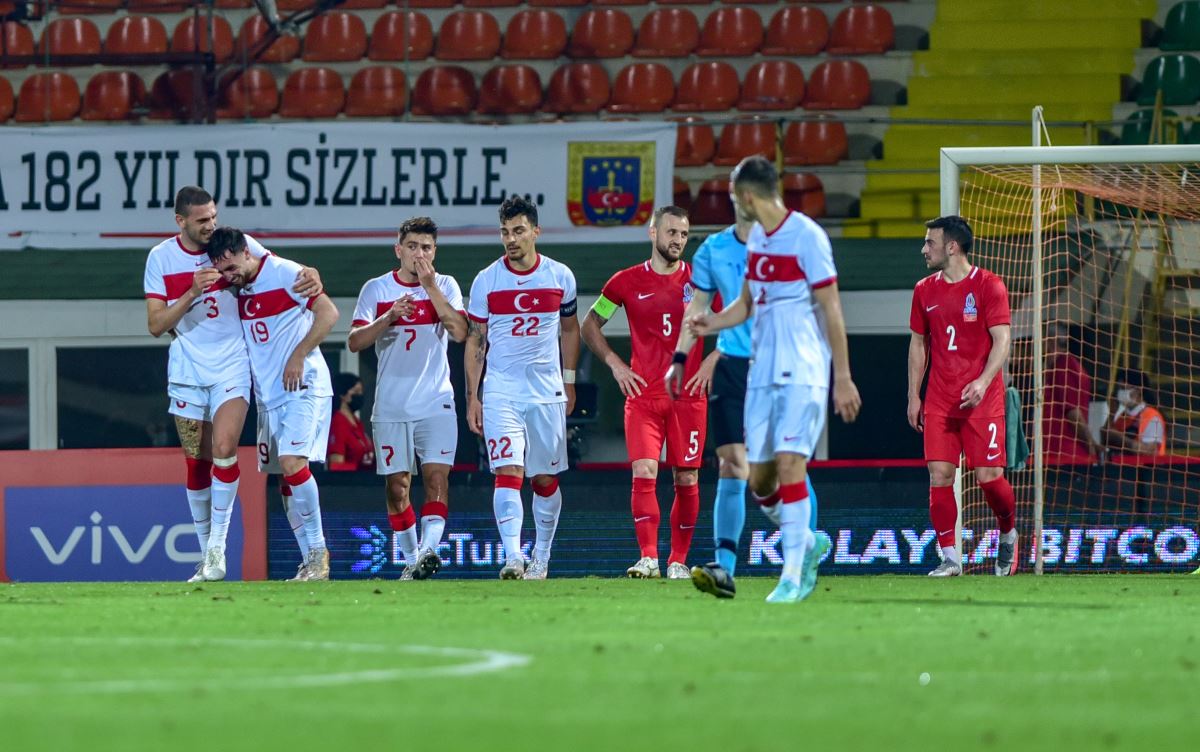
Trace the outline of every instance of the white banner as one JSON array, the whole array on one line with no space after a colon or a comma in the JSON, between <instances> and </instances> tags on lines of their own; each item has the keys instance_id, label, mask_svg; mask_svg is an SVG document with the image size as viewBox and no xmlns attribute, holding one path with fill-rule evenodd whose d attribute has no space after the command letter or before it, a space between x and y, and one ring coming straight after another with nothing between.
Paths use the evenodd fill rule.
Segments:
<instances>
[{"instance_id":1,"label":"white banner","mask_svg":"<svg viewBox=\"0 0 1200 752\"><path fill-rule=\"evenodd\" d=\"M499 242L497 207L512 192L536 199L546 242L593 243L645 240L645 223L654 207L671 203L676 126L669 123L642 121L500 126L392 123L301 123L241 125L0 128L0 249L128 247L148 246L174 232L173 205L175 192L184 185L200 185L216 197L220 222L246 230L273 247L301 244L369 244L393 239L396 227L409 216L429 215L439 224L442 243Z\"/></svg>"}]
</instances>

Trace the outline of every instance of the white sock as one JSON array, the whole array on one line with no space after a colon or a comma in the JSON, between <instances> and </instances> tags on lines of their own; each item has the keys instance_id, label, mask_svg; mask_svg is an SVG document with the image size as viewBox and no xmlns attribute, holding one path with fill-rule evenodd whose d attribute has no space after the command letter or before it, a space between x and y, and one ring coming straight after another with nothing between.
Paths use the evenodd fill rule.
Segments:
<instances>
[{"instance_id":1,"label":"white sock","mask_svg":"<svg viewBox=\"0 0 1200 752\"><path fill-rule=\"evenodd\" d=\"M536 531L534 554L537 558L543 561L549 561L551 548L560 516L562 505L562 493L556 482L554 490L549 496L542 496L538 494L536 486L533 498L532 511L534 516Z\"/></svg>"},{"instance_id":2,"label":"white sock","mask_svg":"<svg viewBox=\"0 0 1200 752\"><path fill-rule=\"evenodd\" d=\"M494 511L506 559L518 558L522 557L520 540L523 521L523 506L519 489L497 487L494 491Z\"/></svg>"},{"instance_id":3,"label":"white sock","mask_svg":"<svg viewBox=\"0 0 1200 752\"><path fill-rule=\"evenodd\" d=\"M959 556L956 547L952 546L947 547L941 547L944 560L959 564Z\"/></svg>"},{"instance_id":4,"label":"white sock","mask_svg":"<svg viewBox=\"0 0 1200 752\"><path fill-rule=\"evenodd\" d=\"M288 520L302 555L302 559L306 561L308 557L309 548L307 536L305 532L303 519L296 507L292 495L289 493L283 495L283 500Z\"/></svg>"},{"instance_id":5,"label":"white sock","mask_svg":"<svg viewBox=\"0 0 1200 752\"><path fill-rule=\"evenodd\" d=\"M194 490L186 489L187 498L200 547L201 555L207 550L211 527L211 488Z\"/></svg>"},{"instance_id":6,"label":"white sock","mask_svg":"<svg viewBox=\"0 0 1200 752\"><path fill-rule=\"evenodd\" d=\"M441 543L446 523L446 518L440 515L427 515L421 517L421 526L420 543L419 545L421 549L428 549L436 553Z\"/></svg>"},{"instance_id":7,"label":"white sock","mask_svg":"<svg viewBox=\"0 0 1200 752\"><path fill-rule=\"evenodd\" d=\"M316 482L307 468L291 477L306 476L302 482L296 483L289 479L288 484L292 487L293 504L299 513L302 521L310 550L325 548L326 544L323 533L319 501L319 491Z\"/></svg>"},{"instance_id":8,"label":"white sock","mask_svg":"<svg viewBox=\"0 0 1200 752\"><path fill-rule=\"evenodd\" d=\"M396 531L397 540L408 566L415 566L418 554L418 549L417 526L414 524L403 530Z\"/></svg>"},{"instance_id":9,"label":"white sock","mask_svg":"<svg viewBox=\"0 0 1200 752\"><path fill-rule=\"evenodd\" d=\"M212 514L211 529L209 540L211 545L225 547L228 532L240 480L235 476L231 482L222 481L217 475L230 473L225 468L233 468L232 473L237 473L237 459L235 457L226 459L214 459L214 475L212 483Z\"/></svg>"},{"instance_id":10,"label":"white sock","mask_svg":"<svg viewBox=\"0 0 1200 752\"><path fill-rule=\"evenodd\" d=\"M792 503L780 503L781 532L784 562L782 578L791 581L794 585L799 585L805 555L813 540L809 524L811 512L811 502L806 498Z\"/></svg>"}]
</instances>

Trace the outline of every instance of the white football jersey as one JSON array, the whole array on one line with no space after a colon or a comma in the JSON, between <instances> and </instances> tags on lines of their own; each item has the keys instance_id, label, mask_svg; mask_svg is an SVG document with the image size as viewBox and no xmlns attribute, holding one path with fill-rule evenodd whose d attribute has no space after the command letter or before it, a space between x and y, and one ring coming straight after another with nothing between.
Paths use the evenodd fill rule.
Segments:
<instances>
[{"instance_id":1,"label":"white football jersey","mask_svg":"<svg viewBox=\"0 0 1200 752\"><path fill-rule=\"evenodd\" d=\"M575 278L569 267L540 254L533 267L525 272L514 271L503 256L480 272L472 284L467 315L476 323L486 323L488 347L483 387L484 398L493 395L517 402L545 403L566 402L561 370L559 338L561 317L574 315L577 307Z\"/></svg>"},{"instance_id":2,"label":"white football jersey","mask_svg":"<svg viewBox=\"0 0 1200 752\"><path fill-rule=\"evenodd\" d=\"M292 261L271 255L263 258L258 272L238 293L238 306L254 379L254 389L260 408L273 409L294 398L306 394L316 397L333 397L332 383L326 362L318 346L306 355L301 391L285 392L282 376L287 360L309 331L314 318L310 308L317 298L305 299L291 290L302 266Z\"/></svg>"},{"instance_id":3,"label":"white football jersey","mask_svg":"<svg viewBox=\"0 0 1200 752\"><path fill-rule=\"evenodd\" d=\"M823 317L812 295L813 290L836 282L837 276L828 235L817 223L800 213L790 212L776 229L768 233L758 222L752 227L747 243L747 278L754 307L753 352L748 379L748 387L761 387L776 384L799 384L829 388L831 350L825 334Z\"/></svg>"},{"instance_id":4,"label":"white football jersey","mask_svg":"<svg viewBox=\"0 0 1200 752\"><path fill-rule=\"evenodd\" d=\"M415 300L415 310L410 316L397 319L375 342L378 359L377 385L372 420L379 422L405 422L419 420L447 411L454 412L454 396L447 356L449 336L424 288L419 283L405 284L394 271L367 281L360 292L354 314L353 328L368 325L391 308L394 302L407 294ZM455 310L463 311L463 298L457 282L448 275L436 274L436 285Z\"/></svg>"}]
</instances>

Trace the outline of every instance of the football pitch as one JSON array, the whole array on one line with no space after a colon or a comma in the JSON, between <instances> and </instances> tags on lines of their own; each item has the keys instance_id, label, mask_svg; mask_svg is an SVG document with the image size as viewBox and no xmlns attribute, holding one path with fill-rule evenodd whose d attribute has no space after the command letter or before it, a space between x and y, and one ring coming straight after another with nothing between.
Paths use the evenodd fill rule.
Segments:
<instances>
[{"instance_id":1,"label":"football pitch","mask_svg":"<svg viewBox=\"0 0 1200 752\"><path fill-rule=\"evenodd\" d=\"M537 582L459 581L396 582L0 585L0 736L5 750L340 750L363 749L646 750L937 749L1161 749L1194 741L1200 685L1200 576L969 577L937 581L915 577L825 577L810 601L791 607L762 603L775 580L742 579L736 600L719 601L697 593L689 582L573 578Z\"/></svg>"}]
</instances>

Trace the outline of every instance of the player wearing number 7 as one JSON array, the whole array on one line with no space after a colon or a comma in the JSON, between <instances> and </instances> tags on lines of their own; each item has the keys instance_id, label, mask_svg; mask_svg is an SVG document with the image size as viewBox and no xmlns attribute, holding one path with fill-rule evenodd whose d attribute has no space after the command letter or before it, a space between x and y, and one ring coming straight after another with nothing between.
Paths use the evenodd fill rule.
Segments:
<instances>
[{"instance_id":1,"label":"player wearing number 7","mask_svg":"<svg viewBox=\"0 0 1200 752\"><path fill-rule=\"evenodd\" d=\"M662 376L671 365L675 342L685 309L694 294L690 266L681 260L689 233L689 222L685 210L669 205L655 211L649 231L653 251L649 260L617 272L606 284L582 325L582 336L589 349L610 368L626 399L624 420L627 449L633 474L631 498L636 537L642 557L625 572L631 578L659 578L658 540L660 517L656 486L660 457L665 443L667 464L672 468L675 494L670 516L671 546L666 575L671 579L689 579L686 561L699 511L698 470L705 441L708 390L718 352L702 362L702 344L697 341L686 355L684 375L688 383L677 401L668 396ZM632 343L632 358L628 365L612 350L601 330L620 306L626 310Z\"/></svg>"},{"instance_id":2,"label":"player wearing number 7","mask_svg":"<svg viewBox=\"0 0 1200 752\"><path fill-rule=\"evenodd\" d=\"M944 561L929 574L936 577L959 576L963 571L955 543L957 505L952 483L960 458L963 454L997 520L1000 536L995 572L1000 577L1016 571L1015 496L1005 476L1005 400L1001 373L1010 351L1011 319L1008 293L1001 278L970 263L968 256L974 239L968 223L960 216L946 216L929 221L922 253L928 267L937 271L915 284L910 317L911 336L908 361L908 422L924 436L924 453L930 476L930 513ZM924 403L919 393L928 363L929 377Z\"/></svg>"}]
</instances>

